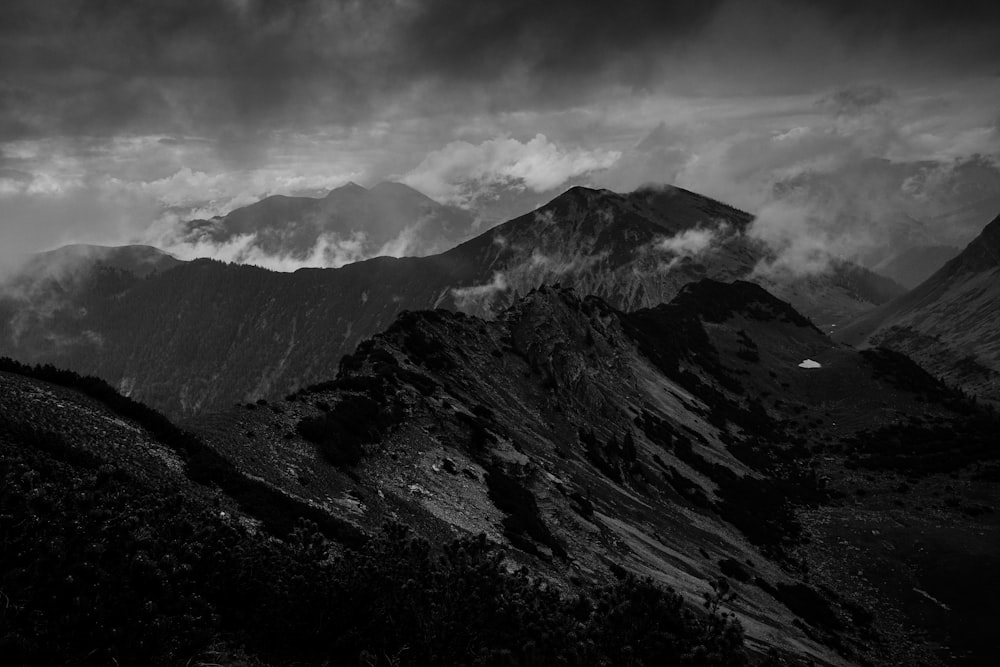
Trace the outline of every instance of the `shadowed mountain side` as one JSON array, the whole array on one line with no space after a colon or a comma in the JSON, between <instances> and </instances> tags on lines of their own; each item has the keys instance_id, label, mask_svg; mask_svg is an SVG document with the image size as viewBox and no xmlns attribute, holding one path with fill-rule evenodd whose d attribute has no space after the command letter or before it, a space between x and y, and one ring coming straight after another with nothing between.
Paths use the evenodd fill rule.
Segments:
<instances>
[{"instance_id":1,"label":"shadowed mountain side","mask_svg":"<svg viewBox=\"0 0 1000 667\"><path fill-rule=\"evenodd\" d=\"M838 339L854 345L883 345L910 355L931 372L968 391L993 402L1000 402L1000 217L997 217L957 256L912 291L864 315L837 334Z\"/></svg>"},{"instance_id":2,"label":"shadowed mountain side","mask_svg":"<svg viewBox=\"0 0 1000 667\"><path fill-rule=\"evenodd\" d=\"M753 284L703 281L685 287L671 303L625 315L594 297L580 298L567 289L546 287L531 292L489 322L450 311L408 312L343 360L338 377L285 398L195 419L190 425L245 473L306 501L364 524L384 516L385 506L412 503L440 521L512 546L519 559L555 581L613 577L622 570L652 577L698 602L722 576L724 605L736 612L753 646L773 646L823 664L940 664L911 628L975 654L978 640L951 634L971 620L969 608L927 625L912 586L954 599L943 587L970 583L955 572L949 583L929 580L922 557L905 562L892 552L913 537L899 534L885 547L862 549L863 539L888 521L949 524L954 533L940 536L940 548L956 559L969 558L997 532L996 514L966 516L958 507L920 508L953 479L921 468L944 456L968 479L996 464L984 444L995 424L905 359L886 352L861 353L833 342L793 309ZM934 428L966 433L961 442L918 451L891 449L909 414L920 414ZM846 565L867 573L885 567L897 574L886 590L839 576L832 548ZM996 485L969 481L961 493L996 505ZM914 506L894 505L894 489L909 477ZM996 619L997 609L986 604L976 618ZM924 427L914 426L906 441L919 441ZM809 370L798 367L808 357L820 365ZM975 622L981 637L991 621ZM872 496L854 496L859 484ZM830 522L840 531L830 543Z\"/></svg>"},{"instance_id":3,"label":"shadowed mountain side","mask_svg":"<svg viewBox=\"0 0 1000 667\"><path fill-rule=\"evenodd\" d=\"M24 280L39 281L50 280L64 285L66 279L100 266L132 274L138 277L145 277L151 274L166 271L182 264L182 261L163 251L148 245L133 245L113 247L81 244L60 247L53 250L32 255L23 266L19 267L19 273Z\"/></svg>"},{"instance_id":4,"label":"shadowed mountain side","mask_svg":"<svg viewBox=\"0 0 1000 667\"><path fill-rule=\"evenodd\" d=\"M7 298L0 301L0 351L28 362L50 362L107 379L119 389L174 416L184 416L266 396L280 396L296 388L331 376L339 359L361 340L388 326L400 311L441 307L489 317L538 285L558 283L603 298L616 308L628 311L668 302L684 284L707 277L727 281L750 276L766 252L743 233L752 217L725 205L677 188L641 190L627 195L575 187L538 210L497 227L442 254L421 258L379 258L334 269L308 269L289 274L201 260L143 278L106 270L89 273L72 294L40 293L29 299ZM873 304L884 292L869 273L840 271L827 278L769 280L770 286L826 326Z\"/></svg>"},{"instance_id":5,"label":"shadowed mountain side","mask_svg":"<svg viewBox=\"0 0 1000 667\"><path fill-rule=\"evenodd\" d=\"M385 664L372 656L406 654L411 664L495 663L500 660L651 665L678 662L748 665L742 629L716 607L704 611L654 582L628 578L605 585L579 576L571 586L541 576L498 544L439 520L410 499L367 502L361 528L350 505L329 511L242 473L195 435L180 430L157 413L118 394L102 381L47 367L30 368L0 358L0 585L4 602L0 644L11 664L58 664L84 657L87 664L263 664L274 665Z\"/></svg>"},{"instance_id":6,"label":"shadowed mountain side","mask_svg":"<svg viewBox=\"0 0 1000 667\"><path fill-rule=\"evenodd\" d=\"M959 254L960 249L953 246L920 246L908 249L881 262L874 267L875 271L896 281L908 289L913 289L936 272L946 263Z\"/></svg>"}]
</instances>

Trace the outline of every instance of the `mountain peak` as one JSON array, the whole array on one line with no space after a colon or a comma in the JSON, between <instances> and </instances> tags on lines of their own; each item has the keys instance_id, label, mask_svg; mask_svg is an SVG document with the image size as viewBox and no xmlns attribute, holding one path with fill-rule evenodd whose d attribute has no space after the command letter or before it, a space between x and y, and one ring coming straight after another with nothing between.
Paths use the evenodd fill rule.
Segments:
<instances>
[{"instance_id":1,"label":"mountain peak","mask_svg":"<svg viewBox=\"0 0 1000 667\"><path fill-rule=\"evenodd\" d=\"M668 221L672 228L676 231L711 222L724 221L741 229L747 227L754 218L751 214L706 196L669 184L648 184L638 188L625 196L633 203L650 209Z\"/></svg>"},{"instance_id":2,"label":"mountain peak","mask_svg":"<svg viewBox=\"0 0 1000 667\"><path fill-rule=\"evenodd\" d=\"M408 201L418 204L428 204L441 205L437 201L433 199L416 189L403 183L392 181L382 181L369 190L372 194L391 199L401 201Z\"/></svg>"},{"instance_id":3,"label":"mountain peak","mask_svg":"<svg viewBox=\"0 0 1000 667\"><path fill-rule=\"evenodd\" d=\"M128 271L140 277L184 263L166 251L147 245L108 246L92 244L71 244L34 255L26 267L29 272L59 272L94 266L99 264Z\"/></svg>"},{"instance_id":4,"label":"mountain peak","mask_svg":"<svg viewBox=\"0 0 1000 667\"><path fill-rule=\"evenodd\" d=\"M537 212L551 211L557 214L561 214L582 209L592 208L599 203L604 205L621 204L625 201L622 195L606 189L596 189L583 186L573 186L551 200L540 208Z\"/></svg>"},{"instance_id":5,"label":"mountain peak","mask_svg":"<svg viewBox=\"0 0 1000 667\"><path fill-rule=\"evenodd\" d=\"M335 196L335 193L340 194L364 194L370 192L366 188L352 181L348 181L348 182L338 187L333 189L328 193L327 197Z\"/></svg>"},{"instance_id":6,"label":"mountain peak","mask_svg":"<svg viewBox=\"0 0 1000 667\"><path fill-rule=\"evenodd\" d=\"M406 184L394 181L381 181L369 190L373 192L403 192L421 194L418 190Z\"/></svg>"}]
</instances>

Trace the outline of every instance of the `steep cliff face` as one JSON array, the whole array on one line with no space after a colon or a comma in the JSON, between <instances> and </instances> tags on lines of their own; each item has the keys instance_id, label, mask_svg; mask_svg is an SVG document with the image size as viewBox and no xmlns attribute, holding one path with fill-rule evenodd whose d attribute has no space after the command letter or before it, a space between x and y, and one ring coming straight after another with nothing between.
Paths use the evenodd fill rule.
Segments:
<instances>
[{"instance_id":1,"label":"steep cliff face","mask_svg":"<svg viewBox=\"0 0 1000 667\"><path fill-rule=\"evenodd\" d=\"M1000 217L997 217L956 257L912 291L859 318L838 335L840 339L855 345L884 345L908 354L933 373L966 390L993 402L1000 402Z\"/></svg>"}]
</instances>

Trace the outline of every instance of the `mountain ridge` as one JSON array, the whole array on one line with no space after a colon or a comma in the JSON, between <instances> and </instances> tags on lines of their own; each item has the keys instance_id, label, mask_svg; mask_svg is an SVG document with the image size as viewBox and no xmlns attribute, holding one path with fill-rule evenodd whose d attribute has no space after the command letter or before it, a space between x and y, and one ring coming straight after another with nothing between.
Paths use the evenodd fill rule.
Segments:
<instances>
[{"instance_id":1,"label":"mountain ridge","mask_svg":"<svg viewBox=\"0 0 1000 667\"><path fill-rule=\"evenodd\" d=\"M29 372L91 390L172 446L176 455L146 457L140 444L117 478L167 466L188 490L180 494L215 518L208 534L233 535L231 524L274 531L273 547L326 562L331 553L351 559L387 543L376 527L387 521L399 523L446 554L486 548L501 571L514 572L563 597L645 577L678 593L678 603L736 614L752 655L828 665L877 664L941 665L927 636L975 665L988 664L982 642L998 613L994 600L961 594L996 569L979 552L997 531L995 481L994 417L977 408L897 354L857 351L835 343L783 301L753 283L703 280L688 285L669 303L628 313L564 287L540 286L488 320L450 310L406 311L340 361L337 376L274 401L264 400L189 420L190 440L160 416L122 397L102 382L42 367ZM102 436L103 420L36 389L8 391L7 372L0 372L0 418L38 425L39 411L66 411L63 419L51 421L75 456L115 457L101 442L129 442L130 423L114 421L115 435ZM323 629L321 642L303 630L291 635L303 651L329 651L339 632ZM38 573L62 591L71 559L63 559ZM189 557L147 537L141 544L169 564ZM298 619L321 602L301 588L287 618ZM35 465L18 437L0 440L20 464ZM256 639L274 632L244 620L246 646L266 650ZM294 524L295 515L310 517L331 536L331 543ZM172 514L143 514L174 530L174 515L192 521L173 499ZM391 589L398 600L416 565L404 559L405 576ZM448 547L457 536L481 534L479 546ZM929 535L926 555L912 549L914 532ZM224 554L220 562L245 578L250 571ZM225 554L257 553L255 543L228 546ZM326 595L325 578L311 574L302 580ZM191 487L183 479L198 470L209 476ZM282 568L300 569L281 559L273 581L285 582ZM910 589L918 588L951 608L949 612ZM943 571L934 565L940 557L958 564ZM205 482L223 497L201 496ZM60 486L67 474L45 470ZM805 357L819 362L819 368L799 367ZM397 562L376 550L376 563ZM351 582L368 569L352 567ZM50 521L43 538L62 524ZM3 491L20 494L20 483Z\"/></svg>"},{"instance_id":2,"label":"mountain ridge","mask_svg":"<svg viewBox=\"0 0 1000 667\"><path fill-rule=\"evenodd\" d=\"M253 267L198 260L138 280L111 274L88 280L84 291L70 295L42 295L30 300L0 299L1 351L30 362L47 361L106 378L122 391L151 403L176 418L266 396L279 396L328 376L337 368L337 360L364 339L390 325L398 311L441 307L489 317L541 284L559 283L601 297L619 309L629 311L669 301L684 284L707 277L727 281L751 277L766 250L743 233L751 216L681 189L642 190L626 195L580 187L572 189L537 210L493 228L441 254L418 258L375 258L333 269L304 269L291 273L275 273ZM765 285L825 324L870 305L867 274L856 278L814 278L787 282L765 281Z\"/></svg>"},{"instance_id":3,"label":"mountain ridge","mask_svg":"<svg viewBox=\"0 0 1000 667\"><path fill-rule=\"evenodd\" d=\"M920 514L893 508L901 471L924 463L890 447L890 463L881 463L871 442L892 441L904 415L920 412L931 422L960 419L944 404L961 400L920 370L886 353L861 353L832 342L791 307L754 284L702 281L688 287L669 304L624 314L596 298L551 285L534 289L490 321L448 310L406 312L343 359L338 377L275 401L196 419L191 424L247 474L330 507L349 507L354 517L378 516L389 497L411 498L439 519L511 544L552 578L569 570L603 576L606 568L650 575L696 600L721 562L753 563L753 572L732 604L753 643L774 631L773 618L788 618L770 605L803 582L779 564L791 552L809 563L819 606L833 609L808 616L813 641L840 626L852 651L871 641L855 637L838 615L867 598L852 584L819 574L837 562L818 545L828 543L827 526L855 520L859 534L838 537L852 542L884 523L887 510L905 522ZM959 452L939 452L957 465L989 465L991 453L974 454L989 430L962 438ZM889 547L879 547L862 569L889 567L911 576ZM498 479L526 490L535 501L504 505ZM854 485L865 486L878 502L854 501ZM317 453L310 452L286 432L314 438ZM808 655L821 663L842 661L814 647ZM929 473L921 494L950 478ZM387 421L367 430L373 422L351 416L385 414ZM956 520L954 540L976 529ZM805 357L820 361L819 370L798 367ZM914 649L913 637L896 645L896 651ZM818 542L814 549L799 539L807 533ZM891 602L911 611L913 600ZM926 656L910 664L936 664Z\"/></svg>"},{"instance_id":4,"label":"mountain ridge","mask_svg":"<svg viewBox=\"0 0 1000 667\"><path fill-rule=\"evenodd\" d=\"M473 216L461 208L441 204L404 184L383 182L370 189L351 182L333 189L321 197L273 195L215 218L188 221L173 233L172 243L219 245L244 240L247 246L244 252L254 250L264 255L302 260L321 249L324 241L343 246L349 260L373 256L392 245L398 246L396 253L424 255L441 251L474 233Z\"/></svg>"},{"instance_id":5,"label":"mountain ridge","mask_svg":"<svg viewBox=\"0 0 1000 667\"><path fill-rule=\"evenodd\" d=\"M855 345L873 344L887 346L910 355L932 372L945 378L952 383L993 402L1000 401L1000 259L1000 216L996 216L965 249L912 291L860 317L836 335L837 339Z\"/></svg>"}]
</instances>

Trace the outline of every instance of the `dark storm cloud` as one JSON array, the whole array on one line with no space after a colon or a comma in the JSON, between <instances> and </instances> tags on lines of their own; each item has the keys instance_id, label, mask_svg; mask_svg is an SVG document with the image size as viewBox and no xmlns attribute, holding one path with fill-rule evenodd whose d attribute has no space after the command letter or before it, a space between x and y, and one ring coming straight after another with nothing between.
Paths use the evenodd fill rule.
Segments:
<instances>
[{"instance_id":1,"label":"dark storm cloud","mask_svg":"<svg viewBox=\"0 0 1000 667\"><path fill-rule=\"evenodd\" d=\"M721 2L717 0L676 0L665 2L581 2L574 0L556 0L549 2L522 0L467 2L460 0L439 0L426 3L425 7L402 32L401 50L417 57L409 61L416 71L473 81L500 77L520 67L550 83L566 77L575 78L585 73L593 76L613 64L624 79L621 83L645 85L650 74L648 63L654 56L683 46L705 29Z\"/></svg>"},{"instance_id":2,"label":"dark storm cloud","mask_svg":"<svg viewBox=\"0 0 1000 667\"><path fill-rule=\"evenodd\" d=\"M269 2L206 0L80 1L66 0L41 3L15 0L0 7L0 69L4 83L0 109L6 125L40 133L79 133L148 132L264 124L285 119L301 120L328 91L335 91L338 120L348 120L365 111L365 39L368 22L378 26L389 8L387 2L327 3L305 1Z\"/></svg>"},{"instance_id":3,"label":"dark storm cloud","mask_svg":"<svg viewBox=\"0 0 1000 667\"><path fill-rule=\"evenodd\" d=\"M587 85L610 71L621 84L642 87L676 76L679 67L713 61L730 72L715 71L716 76L751 77L751 83L767 85L760 75L782 80L783 70L755 71L754 52L765 59L768 53L796 56L808 64L840 55L823 50L832 41L862 57L932 61L943 67L965 64L993 67L1000 50L995 34L1000 22L998 3L987 1L906 0L825 2L817 0L724 0L659 2L622 0L617 2L506 0L469 3L463 0L432 0L404 28L400 45L413 72L469 82L497 79L518 69L527 73L529 82L551 94L568 94L567 89ZM785 67L792 70L800 63L789 60ZM813 80L827 73L812 71ZM664 64L663 56L679 56Z\"/></svg>"},{"instance_id":4,"label":"dark storm cloud","mask_svg":"<svg viewBox=\"0 0 1000 667\"><path fill-rule=\"evenodd\" d=\"M640 89L674 79L691 62L696 73L763 85L786 78L782 69L754 70L754 60L771 52L790 57L786 69L836 56L807 52L812 32L887 60L904 57L934 68L996 66L1000 42L992 37L1000 12L995 3L894 0L887 2L706 1L702 0L592 2L517 0L396 2L384 0L262 2L258 0L54 0L47 2L7 0L0 7L0 133L6 136L179 132L230 136L234 144L254 142L257 129L355 123L391 108L393 100L404 99L411 113L428 113L466 103L487 110L550 108L584 101L597 90L614 84ZM422 84L430 91L423 99L405 96ZM798 45L791 54L781 50L790 39Z\"/></svg>"}]
</instances>

